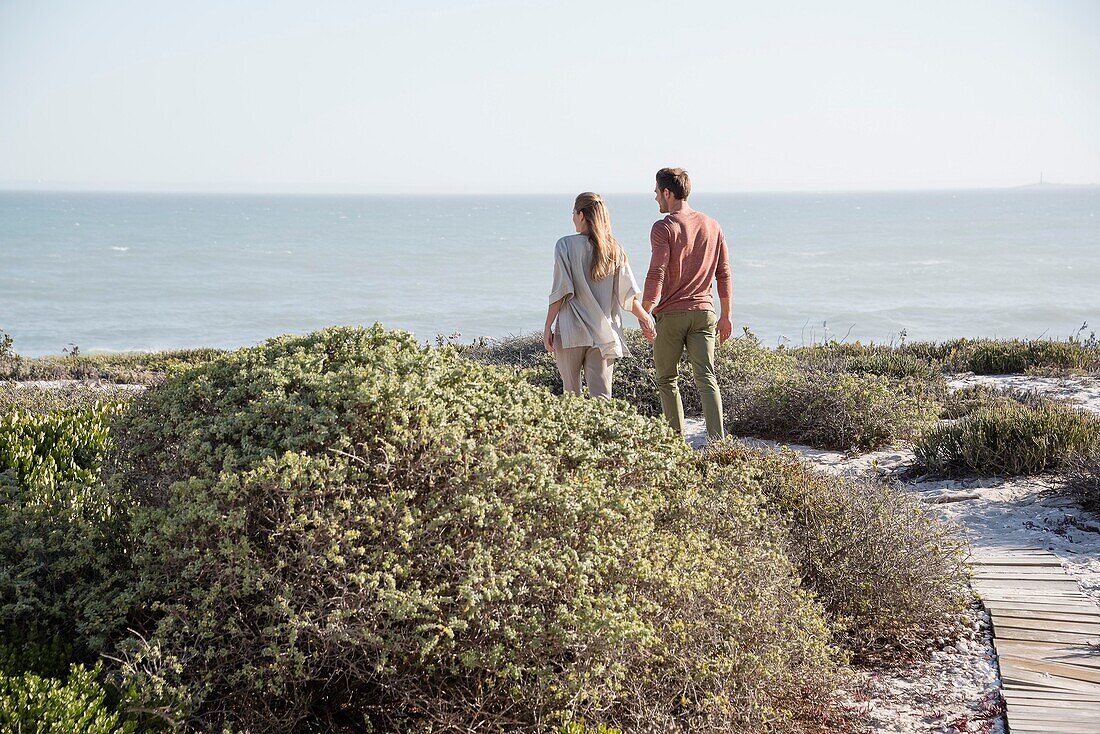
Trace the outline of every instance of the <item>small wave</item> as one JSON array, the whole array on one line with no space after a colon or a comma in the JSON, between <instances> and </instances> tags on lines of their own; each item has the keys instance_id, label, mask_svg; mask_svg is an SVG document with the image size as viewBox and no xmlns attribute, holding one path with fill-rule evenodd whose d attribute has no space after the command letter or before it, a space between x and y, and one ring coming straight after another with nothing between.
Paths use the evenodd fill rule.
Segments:
<instances>
[{"instance_id":1,"label":"small wave","mask_svg":"<svg viewBox=\"0 0 1100 734\"><path fill-rule=\"evenodd\" d=\"M912 261L907 264L911 265L932 266L944 264L948 264L952 261L931 259L927 260Z\"/></svg>"},{"instance_id":2,"label":"small wave","mask_svg":"<svg viewBox=\"0 0 1100 734\"><path fill-rule=\"evenodd\" d=\"M130 247L114 246L110 247L113 251L122 252L126 252L130 250Z\"/></svg>"}]
</instances>

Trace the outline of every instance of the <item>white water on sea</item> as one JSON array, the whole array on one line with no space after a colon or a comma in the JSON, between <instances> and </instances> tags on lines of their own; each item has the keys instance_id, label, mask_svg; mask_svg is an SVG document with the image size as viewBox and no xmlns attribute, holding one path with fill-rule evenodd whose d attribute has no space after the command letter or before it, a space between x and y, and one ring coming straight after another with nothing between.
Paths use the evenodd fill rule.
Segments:
<instances>
[{"instance_id":1,"label":"white water on sea","mask_svg":"<svg viewBox=\"0 0 1100 734\"><path fill-rule=\"evenodd\" d=\"M550 284L553 244L571 231L572 196L296 196L0 192L0 329L14 337L16 352L30 356L57 352L72 343L84 350L137 350L200 346L237 347L283 333L299 333L334 324L382 324L411 330L423 340L459 332L464 342L480 336L500 337L541 329ZM748 326L766 343L802 343L829 338L884 342L906 333L908 340L941 340L961 336L1066 338L1086 321L1100 332L1100 188L868 193L693 194L691 203L722 223L732 252L735 327ZM659 215L650 194L606 195L614 226L641 283L649 260L648 231Z\"/></svg>"}]
</instances>

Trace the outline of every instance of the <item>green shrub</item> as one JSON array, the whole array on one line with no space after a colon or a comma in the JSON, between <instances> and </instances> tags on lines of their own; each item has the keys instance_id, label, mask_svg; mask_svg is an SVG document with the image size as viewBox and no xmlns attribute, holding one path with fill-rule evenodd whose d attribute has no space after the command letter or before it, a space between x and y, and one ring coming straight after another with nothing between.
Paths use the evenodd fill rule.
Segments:
<instances>
[{"instance_id":1,"label":"green shrub","mask_svg":"<svg viewBox=\"0 0 1100 734\"><path fill-rule=\"evenodd\" d=\"M797 369L788 372L759 376L723 393L728 428L731 433L794 442L821 448L841 450L871 450L914 434L934 420L941 408L937 403L913 395L904 387L881 376Z\"/></svg>"},{"instance_id":2,"label":"green shrub","mask_svg":"<svg viewBox=\"0 0 1100 734\"><path fill-rule=\"evenodd\" d=\"M958 529L941 521L909 493L877 481L858 481L817 472L791 452L775 453L752 450L734 440L708 447L697 459L706 472L734 485L738 491L764 492L770 512L786 520L791 554L806 588L812 590L824 607L841 644L861 659L905 655L957 635L962 629L968 574L963 560L965 547Z\"/></svg>"},{"instance_id":3,"label":"green shrub","mask_svg":"<svg viewBox=\"0 0 1100 734\"><path fill-rule=\"evenodd\" d=\"M0 730L25 734L126 734L139 731L139 719L119 713L109 700L108 691L99 680L103 670L99 664L90 670L82 665L73 665L65 681L29 673L15 676L0 675ZM140 731L149 731L143 726Z\"/></svg>"},{"instance_id":4,"label":"green shrub","mask_svg":"<svg viewBox=\"0 0 1100 734\"><path fill-rule=\"evenodd\" d=\"M1064 467L1063 476L1063 486L1074 495L1084 508L1100 513L1100 440L1071 454Z\"/></svg>"},{"instance_id":5,"label":"green shrub","mask_svg":"<svg viewBox=\"0 0 1100 734\"><path fill-rule=\"evenodd\" d=\"M983 340L973 344L968 361L969 369L977 374L1002 374L1023 373L1033 369L1046 369L1062 371L1095 368L1100 360L1100 350L1089 349L1075 341L1032 340L1014 340L992 341Z\"/></svg>"},{"instance_id":6,"label":"green shrub","mask_svg":"<svg viewBox=\"0 0 1100 734\"><path fill-rule=\"evenodd\" d=\"M942 377L941 362L928 355L895 347L871 344L830 342L824 344L794 348L789 351L801 365L820 370L880 375L898 380L914 379L923 380L935 380Z\"/></svg>"},{"instance_id":7,"label":"green shrub","mask_svg":"<svg viewBox=\"0 0 1100 734\"><path fill-rule=\"evenodd\" d=\"M914 447L916 461L925 471L947 476L972 475L1011 475L1034 474L1058 468L1073 454L1089 447L1100 439L1100 419L1060 402L1036 399L1031 405L1008 401L981 408L955 422L935 427L924 433Z\"/></svg>"},{"instance_id":8,"label":"green shrub","mask_svg":"<svg viewBox=\"0 0 1100 734\"><path fill-rule=\"evenodd\" d=\"M968 416L982 409L1010 408L1016 405L1036 406L1049 400L1036 391L1020 390L1012 388L1004 388L986 384L976 384L949 391L945 400L941 418L952 420Z\"/></svg>"},{"instance_id":9,"label":"green shrub","mask_svg":"<svg viewBox=\"0 0 1100 734\"><path fill-rule=\"evenodd\" d=\"M938 372L974 372L980 374L1011 374L1039 371L1063 372L1089 370L1100 370L1100 350L1094 341L1072 339L1064 341L1040 340L1001 340L961 338L940 343L928 342L905 343L895 346L833 342L790 350L804 365L835 371L867 372L898 378L930 379Z\"/></svg>"},{"instance_id":10,"label":"green shrub","mask_svg":"<svg viewBox=\"0 0 1100 734\"><path fill-rule=\"evenodd\" d=\"M7 474L15 483L46 492L70 482L93 483L98 480L101 463L109 447L109 418L116 408L109 404L96 403L88 407L44 413L29 413L19 409L0 416L0 474Z\"/></svg>"},{"instance_id":11,"label":"green shrub","mask_svg":"<svg viewBox=\"0 0 1100 734\"><path fill-rule=\"evenodd\" d=\"M871 374L885 376L898 380L937 381L943 379L943 374L939 366L911 355L891 350L876 350L864 354L854 355L848 358L843 370L855 374Z\"/></svg>"},{"instance_id":12,"label":"green shrub","mask_svg":"<svg viewBox=\"0 0 1100 734\"><path fill-rule=\"evenodd\" d=\"M11 676L18 676L28 672L44 677L63 678L67 675L69 668L75 657L74 646L59 633L47 635L37 625L23 631L5 629L0 644L0 675Z\"/></svg>"},{"instance_id":13,"label":"green shrub","mask_svg":"<svg viewBox=\"0 0 1100 734\"><path fill-rule=\"evenodd\" d=\"M159 500L136 515L140 591L156 615L124 651L131 680L143 691L174 693L199 727L230 725L251 730L372 726L381 731L542 731L580 720L628 731L782 731L824 706L833 662L820 609L797 587L776 527L768 524L753 495L699 480L690 450L660 422L644 418L621 402L553 396L510 373L461 358L452 349L422 350L409 335L375 329L330 329L305 337L276 339L173 377L140 398L126 424L132 461L125 476L145 478L140 494Z\"/></svg>"},{"instance_id":14,"label":"green shrub","mask_svg":"<svg viewBox=\"0 0 1100 734\"><path fill-rule=\"evenodd\" d=\"M90 407L47 414L30 414L19 411L0 417L0 627L9 635L28 644L57 633L76 648L78 658L94 658L120 630L127 582L126 537L124 508L101 484L99 473L110 444L107 422L115 408L99 404Z\"/></svg>"}]
</instances>

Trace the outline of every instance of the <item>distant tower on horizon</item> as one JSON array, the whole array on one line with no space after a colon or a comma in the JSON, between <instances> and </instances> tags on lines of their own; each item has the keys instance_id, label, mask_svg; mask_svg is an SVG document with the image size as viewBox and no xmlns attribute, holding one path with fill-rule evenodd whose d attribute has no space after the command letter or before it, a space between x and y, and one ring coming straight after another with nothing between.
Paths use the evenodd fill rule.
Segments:
<instances>
[{"instance_id":1,"label":"distant tower on horizon","mask_svg":"<svg viewBox=\"0 0 1100 734\"><path fill-rule=\"evenodd\" d=\"M1041 169L1039 184L1042 185L1044 182L1043 172Z\"/></svg>"}]
</instances>

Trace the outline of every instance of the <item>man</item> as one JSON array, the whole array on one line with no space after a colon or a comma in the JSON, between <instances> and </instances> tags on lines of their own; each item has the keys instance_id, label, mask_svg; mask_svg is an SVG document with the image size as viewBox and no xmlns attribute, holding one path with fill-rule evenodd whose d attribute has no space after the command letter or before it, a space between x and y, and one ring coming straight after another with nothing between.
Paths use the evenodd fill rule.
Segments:
<instances>
[{"instance_id":1,"label":"man","mask_svg":"<svg viewBox=\"0 0 1100 734\"><path fill-rule=\"evenodd\" d=\"M696 385L701 396L709 441L724 437L722 401L714 371L716 333L720 344L732 333L730 310L732 294L728 251L721 228L715 220L691 208L687 202L691 187L688 173L680 168L662 168L656 175L655 197L661 212L668 215L653 225L651 232L652 255L643 293L643 308L655 315L656 335L653 349L658 385L664 416L677 431L684 433L684 413L678 386L677 369L682 353L686 347ZM716 280L722 315L715 317L711 286Z\"/></svg>"}]
</instances>

